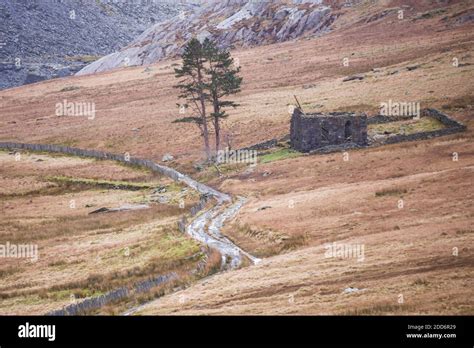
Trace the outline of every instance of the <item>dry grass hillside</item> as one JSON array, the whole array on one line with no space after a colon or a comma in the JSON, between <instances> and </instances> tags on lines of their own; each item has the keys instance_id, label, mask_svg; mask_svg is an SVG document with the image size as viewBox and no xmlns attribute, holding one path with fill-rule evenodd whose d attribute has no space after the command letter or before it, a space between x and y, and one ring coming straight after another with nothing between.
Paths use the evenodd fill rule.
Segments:
<instances>
[{"instance_id":1,"label":"dry grass hillside","mask_svg":"<svg viewBox=\"0 0 474 348\"><path fill-rule=\"evenodd\" d=\"M375 113L382 101L393 100L420 101L422 106L440 107L450 102L464 106L472 104L472 71L474 67L472 52L472 25L456 26L456 14L469 7L468 2L456 2L443 12L424 17L425 7L405 12L404 20L398 20L395 12L369 23L353 23L355 19L340 16L340 29L318 38L236 51L232 54L239 59L244 79L243 91L236 99L242 106L232 112L226 126L227 132L233 135L233 147L247 145L288 133L289 124L288 105L294 103L293 94L298 95L305 109L326 110L362 110ZM1 139L63 144L121 152L157 159L168 152L176 156L179 164L186 165L202 156L201 149L194 145L200 143L195 126L170 123L181 116L178 109L173 68L180 61L165 61L146 69L142 67L127 68L91 76L54 80L0 92L0 107L2 111L0 134ZM93 121L83 117L59 117L55 115L56 104L64 101L95 102L97 114ZM370 11L364 6L343 10L355 17L368 18L372 12L382 11L383 4ZM361 81L341 82L344 77L356 73L366 73L367 77ZM421 64L417 70L406 71L406 65ZM458 58L459 65L456 69L452 64L452 58ZM343 58L349 58L349 66L343 66ZM465 113L460 113L460 119L465 119Z\"/></svg>"},{"instance_id":2,"label":"dry grass hillside","mask_svg":"<svg viewBox=\"0 0 474 348\"><path fill-rule=\"evenodd\" d=\"M347 159L340 153L306 156L285 150L262 157L255 168L239 166L227 168L220 177L213 168L198 172L193 166L202 156L198 134L193 126L171 123L179 117L173 69L179 61L165 61L149 67L128 68L98 74L50 81L0 92L0 140L9 141L53 143L141 156L159 161L166 152L177 158L171 165L225 192L248 197L248 201L235 219L225 226L224 233L245 250L264 258L260 264L214 275L173 294L167 295L145 305L138 314L473 314L474 308L472 297L474 256L473 224L474 210L474 135L473 131L474 73L474 24L463 19L474 11L469 1L451 1L441 7L430 1L386 1L377 2L365 1L351 8L340 7L332 32L326 35L293 42L233 51L233 56L239 58L244 80L242 91L235 99L242 106L230 112L225 128L236 148L289 134L289 107L297 94L305 111L361 111L375 115L382 101L420 102L422 108L437 108L467 125L466 132L434 139L349 151ZM95 119L55 116L55 104L64 100L95 102L98 111ZM118 251L126 238L136 244L149 235L150 218L145 212L141 223L127 220L127 234L110 237ZM364 259L325 257L327 243L364 247ZM14 197L16 208L10 211L3 202L2 219L17 219L19 214L43 214L29 206L27 198ZM3 299L0 311L12 313L48 308L48 303L40 302L37 307ZM2 154L2 178L13 185L19 181L21 169L10 163ZM44 286L44 274L38 269L24 269L34 281L28 287ZM99 176L116 180L134 174L122 172L117 178L109 166L104 164ZM103 194L103 201L130 199L135 193L124 192ZM79 232L74 238L83 239L87 246L100 237ZM64 282L74 274L56 272L53 278ZM22 178L31 181L29 190L43 190L42 184L33 179ZM54 244L55 236L45 240L51 250L66 247ZM9 274L10 289L0 289L3 293L20 287ZM344 77L361 73L364 79L344 82ZM169 211L159 225L173 221L173 213ZM119 269L126 267L121 259L108 267ZM1 195L19 194L17 188ZM40 195L36 200L48 202L47 196ZM72 214L57 208L55 214ZM404 9L403 19L398 18L399 9ZM89 192L80 192L85 202ZM12 166L3 170L4 162ZM88 260L84 267L93 267Z\"/></svg>"},{"instance_id":3,"label":"dry grass hillside","mask_svg":"<svg viewBox=\"0 0 474 348\"><path fill-rule=\"evenodd\" d=\"M128 301L128 305L154 297L179 284L186 283L193 278L188 272L195 269L204 255L199 244L178 231L177 222L183 213L177 198L189 206L196 203L198 197L167 179L142 170L127 168L114 163L69 157L22 153L18 158L12 153L0 152L0 210L1 214L0 245L37 246L36 252L28 247L31 253L22 258L8 257L0 263L0 314L42 314L82 300L87 297L100 295L123 286L128 286L151 277L176 272L179 277L165 288L154 289L154 293L139 296ZM127 205L135 206L140 204L149 204L149 209L89 214L100 208L115 208ZM166 194L170 200L166 205L154 202L152 192L157 187L166 188ZM102 309L103 313L114 313L127 303L116 303L111 307ZM208 267L213 267L213 262L219 262L220 256L213 260L211 256Z\"/></svg>"}]
</instances>

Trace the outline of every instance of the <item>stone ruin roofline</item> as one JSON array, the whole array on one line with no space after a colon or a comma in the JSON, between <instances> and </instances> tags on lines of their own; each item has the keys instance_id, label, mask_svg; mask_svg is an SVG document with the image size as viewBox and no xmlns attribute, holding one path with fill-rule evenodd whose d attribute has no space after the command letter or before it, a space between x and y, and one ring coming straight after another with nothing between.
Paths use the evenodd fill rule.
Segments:
<instances>
[{"instance_id":1,"label":"stone ruin roofline","mask_svg":"<svg viewBox=\"0 0 474 348\"><path fill-rule=\"evenodd\" d=\"M368 116L364 113L346 112L332 112L326 113L322 112L304 113L300 111L300 117L311 118L323 118L342 117L346 117L350 116L353 117L357 117Z\"/></svg>"}]
</instances>

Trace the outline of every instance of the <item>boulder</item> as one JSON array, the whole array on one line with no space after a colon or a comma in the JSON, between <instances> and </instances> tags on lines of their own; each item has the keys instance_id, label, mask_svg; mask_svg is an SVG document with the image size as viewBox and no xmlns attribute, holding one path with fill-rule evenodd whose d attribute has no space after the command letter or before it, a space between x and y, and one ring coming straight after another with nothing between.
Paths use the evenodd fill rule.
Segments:
<instances>
[{"instance_id":1,"label":"boulder","mask_svg":"<svg viewBox=\"0 0 474 348\"><path fill-rule=\"evenodd\" d=\"M170 154L165 154L162 158L162 162L167 162L172 161L174 160L174 156L173 156Z\"/></svg>"}]
</instances>

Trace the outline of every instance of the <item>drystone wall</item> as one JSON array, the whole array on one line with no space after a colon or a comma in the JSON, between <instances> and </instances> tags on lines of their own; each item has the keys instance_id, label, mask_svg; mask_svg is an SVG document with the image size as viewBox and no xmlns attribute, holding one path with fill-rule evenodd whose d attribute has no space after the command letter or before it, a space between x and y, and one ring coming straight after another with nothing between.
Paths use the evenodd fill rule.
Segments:
<instances>
[{"instance_id":1,"label":"drystone wall","mask_svg":"<svg viewBox=\"0 0 474 348\"><path fill-rule=\"evenodd\" d=\"M241 151L250 150L263 151L271 149L275 147L280 143L288 142L290 139L290 135L288 134L280 138L274 138L263 142L257 143L247 147L239 149Z\"/></svg>"},{"instance_id":2,"label":"drystone wall","mask_svg":"<svg viewBox=\"0 0 474 348\"><path fill-rule=\"evenodd\" d=\"M88 150L64 146L43 144L30 144L10 142L0 142L0 148L12 150L18 150L20 149L34 151L66 154L85 157L91 157L104 160L112 160L131 165L135 165L148 168L149 169L171 178L176 181L182 182L202 194L212 196L220 202L227 201L231 201L231 197L197 181L169 167L157 164L152 161L133 157L128 158L124 155L116 154L93 150Z\"/></svg>"},{"instance_id":3,"label":"drystone wall","mask_svg":"<svg viewBox=\"0 0 474 348\"><path fill-rule=\"evenodd\" d=\"M130 289L126 287L122 287L111 291L103 295L89 298L71 304L59 310L51 311L45 315L58 316L78 315L85 314L90 311L98 309L112 302L123 299L130 296L133 293L142 293L148 291L152 288L165 283L176 278L176 273L171 273L171 274L159 276L154 278L142 281L137 283Z\"/></svg>"},{"instance_id":4,"label":"drystone wall","mask_svg":"<svg viewBox=\"0 0 474 348\"><path fill-rule=\"evenodd\" d=\"M391 116L381 115L377 115L371 117L367 119L367 123L368 125L375 124L379 124L388 123L413 119L413 116Z\"/></svg>"},{"instance_id":5,"label":"drystone wall","mask_svg":"<svg viewBox=\"0 0 474 348\"><path fill-rule=\"evenodd\" d=\"M435 109L424 109L422 112L421 117L430 117L436 119L446 127L440 130L421 132L407 135L401 134L388 137L380 141L377 145L392 144L402 142L423 140L452 134L465 131L467 126L451 118L447 115ZM401 120L388 117L392 121L387 121L387 116L376 116L377 118L371 123L382 123L393 122L399 120ZM407 120L407 117L402 118Z\"/></svg>"},{"instance_id":6,"label":"drystone wall","mask_svg":"<svg viewBox=\"0 0 474 348\"><path fill-rule=\"evenodd\" d=\"M198 203L192 207L191 208L189 213L190 217L194 217L195 216L206 207L207 203L209 202L210 196L208 195L201 195L199 203ZM178 222L178 227L181 232L186 232L186 227L188 224L188 218L185 214Z\"/></svg>"}]
</instances>

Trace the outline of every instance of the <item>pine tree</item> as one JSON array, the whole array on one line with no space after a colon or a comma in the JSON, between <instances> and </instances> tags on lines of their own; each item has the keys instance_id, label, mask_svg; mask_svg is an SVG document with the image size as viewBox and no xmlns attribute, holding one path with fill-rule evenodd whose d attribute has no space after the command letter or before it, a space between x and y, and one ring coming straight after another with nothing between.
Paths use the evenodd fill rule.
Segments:
<instances>
[{"instance_id":1,"label":"pine tree","mask_svg":"<svg viewBox=\"0 0 474 348\"><path fill-rule=\"evenodd\" d=\"M228 51L218 48L214 42L206 38L203 43L196 39L192 39L185 47L182 56L182 67L175 69L175 76L181 80L175 87L181 90L180 98L186 100L185 107L190 107L197 115L181 118L173 122L195 123L200 129L203 137L207 159L211 160L208 123L211 117L215 133L215 145L216 153L220 148L220 140L221 126L220 121L228 116L225 109L229 107L235 108L239 105L234 102L222 99L239 92L242 78L237 75L240 71L240 67L235 67L234 60ZM212 107L212 111L208 116L206 108L208 102Z\"/></svg>"},{"instance_id":2,"label":"pine tree","mask_svg":"<svg viewBox=\"0 0 474 348\"><path fill-rule=\"evenodd\" d=\"M210 80L208 87L209 91L209 99L213 108L213 112L209 115L212 116L215 133L215 139L216 153L220 149L220 131L221 127L220 123L221 119L228 117L225 108L231 107L235 108L239 105L229 100L222 99L239 92L242 80L238 75L240 71L240 67L236 67L233 59L227 50L219 49L213 41L206 39L203 44L203 49L207 62L207 67L206 72Z\"/></svg>"},{"instance_id":3,"label":"pine tree","mask_svg":"<svg viewBox=\"0 0 474 348\"><path fill-rule=\"evenodd\" d=\"M186 107L190 107L196 114L195 116L187 117L176 120L175 122L191 122L197 124L201 131L201 134L204 140L204 144L207 160L211 160L211 154L209 140L208 120L206 112L206 102L209 98L208 89L210 88L206 82L206 66L207 60L205 56L203 46L200 41L192 38L186 46L182 55L182 66L175 69L175 77L181 79L175 87L181 90L179 98L187 100Z\"/></svg>"}]
</instances>

